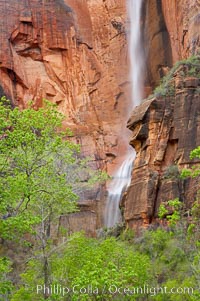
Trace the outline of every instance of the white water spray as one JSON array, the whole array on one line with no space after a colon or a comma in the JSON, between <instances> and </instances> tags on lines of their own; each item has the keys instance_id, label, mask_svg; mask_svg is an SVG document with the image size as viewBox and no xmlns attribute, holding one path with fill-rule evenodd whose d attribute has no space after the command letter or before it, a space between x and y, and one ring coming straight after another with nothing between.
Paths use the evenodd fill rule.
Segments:
<instances>
[{"instance_id":1,"label":"white water spray","mask_svg":"<svg viewBox=\"0 0 200 301\"><path fill-rule=\"evenodd\" d=\"M118 170L114 175L112 180L108 188L108 197L105 212L106 212L105 221L105 226L109 228L122 221L121 213L119 207L120 200L122 195L125 190L129 185L131 180L131 176L132 166L134 155L132 151L126 156L126 158L123 162Z\"/></svg>"},{"instance_id":2,"label":"white water spray","mask_svg":"<svg viewBox=\"0 0 200 301\"><path fill-rule=\"evenodd\" d=\"M141 37L140 22L142 3L143 0L127 0L127 8L129 16L130 22L129 50L130 62L130 71L131 89L132 87L130 110L132 110L135 106L139 105L142 98L142 79L143 59L141 43ZM119 204L122 196L127 187L130 185L131 179L131 175L133 162L135 158L135 153L132 148L127 146L128 150L125 159L117 171L114 175L112 180L108 188L108 196L105 211L105 226L109 228L114 226L122 221L121 213L119 208Z\"/></svg>"}]
</instances>

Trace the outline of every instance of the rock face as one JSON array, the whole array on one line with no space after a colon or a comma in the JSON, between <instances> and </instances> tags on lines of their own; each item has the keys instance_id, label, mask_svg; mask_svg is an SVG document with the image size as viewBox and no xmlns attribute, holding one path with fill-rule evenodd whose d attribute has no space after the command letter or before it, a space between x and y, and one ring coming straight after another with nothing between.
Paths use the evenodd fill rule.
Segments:
<instances>
[{"instance_id":1,"label":"rock face","mask_svg":"<svg viewBox=\"0 0 200 301\"><path fill-rule=\"evenodd\" d=\"M125 130L129 112L130 84L128 80L128 61L126 32L128 25L126 14L126 0L20 0L0 0L0 10L1 14L0 25L0 95L7 95L15 105L25 109L29 100L33 100L36 108L42 105L42 97L58 105L58 109L67 117L65 126L70 126L74 132L74 140L81 144L83 154L91 157L92 166L106 170L110 173L117 168L127 147L127 134ZM167 100L155 99L144 104L138 110L138 116L130 122L129 127L140 134L133 143L138 153L133 174L144 179L146 173L145 181L141 185L133 188L135 182L132 182L132 192L128 191L128 198L125 203L125 218L132 223L136 216L152 217L155 210L155 187L171 190L167 184L159 186L159 173L166 166L174 161L178 151L176 139L179 139L181 125L183 130L186 125L178 124L178 117L173 115L178 105L178 97L182 97L179 105L184 118L189 113L180 106L184 98L180 91L169 107ZM145 78L146 95L154 87L175 61L187 57L191 54L197 53L199 46L199 31L200 17L198 0L144 0L143 5L142 20L143 36L147 68ZM98 188L85 194L80 203L81 211L66 220L61 219L71 230L80 229L80 225L89 225L85 230L91 235L95 235L95 229L102 225L102 215L104 204L101 189ZM184 90L191 103L191 93L195 94L195 88L190 86L194 79L189 79L184 84ZM140 193L132 204L133 196L138 190L147 194L141 203ZM175 141L170 143L169 132L174 123ZM158 150L155 169L152 157L154 150ZM159 130L161 124L165 131L164 136L160 137ZM155 148L149 146L149 141L157 143ZM147 115L150 123L146 122ZM191 122L188 127L193 126Z\"/></svg>"},{"instance_id":2,"label":"rock face","mask_svg":"<svg viewBox=\"0 0 200 301\"><path fill-rule=\"evenodd\" d=\"M134 110L132 115L128 122L128 126L133 132L132 137L130 142L134 147L137 153L134 165L131 184L123 201L125 209L124 217L129 227L134 228L141 226L146 226L155 221L160 204L166 202L171 199L178 198L185 203L186 208L189 208L195 199L195 195L197 191L196 180L184 181L179 179L179 171L184 167L191 167L191 165L200 162L188 159L191 150L200 145L200 122L199 118L200 114L200 62L196 68L195 73L197 77L187 75L191 73L187 65L180 66L171 79L170 84L174 91L172 96L160 96L154 97L144 102Z\"/></svg>"},{"instance_id":3,"label":"rock face","mask_svg":"<svg viewBox=\"0 0 200 301\"><path fill-rule=\"evenodd\" d=\"M156 220L160 204L177 197L189 208L194 201L197 188L196 180L180 181L178 177L179 172L183 167L187 167L196 162L190 162L189 155L190 151L200 144L199 135L200 131L199 116L200 111L199 70L187 73L186 67L181 67L172 79L172 84L174 92L172 96L160 97L158 96L146 101L136 108L128 122L128 128L133 131L132 137L130 142L137 152L132 175L132 182L127 192L122 201L122 206L124 206L124 214L125 220L128 226L134 228L148 225ZM156 86L159 82L160 78L167 74L170 68L175 62L186 58L192 55L198 54L200 47L200 4L198 0L165 0L159 1L149 0L144 3L143 14L144 42L146 46L147 70L145 81L147 92Z\"/></svg>"},{"instance_id":4,"label":"rock face","mask_svg":"<svg viewBox=\"0 0 200 301\"><path fill-rule=\"evenodd\" d=\"M123 130L126 126L128 107L128 82L127 45L125 31L126 10L125 1L119 0L104 1L100 0L50 0L46 1L36 0L29 1L25 0L20 1L16 0L7 1L0 0L0 8L1 16L0 25L1 29L0 34L0 94L8 96L14 104L22 108L26 107L29 100L33 100L36 108L42 105L42 97L58 105L58 109L67 117L65 126L70 126L74 133L74 140L81 144L83 154L91 157L91 164L96 168L100 168L110 171L117 167L117 159L124 151L124 140L120 137ZM97 225L95 221L103 222L97 218L96 213L93 213L93 233ZM89 198L88 202L97 198L97 189ZM88 199L88 195L84 197Z\"/></svg>"},{"instance_id":5,"label":"rock face","mask_svg":"<svg viewBox=\"0 0 200 301\"><path fill-rule=\"evenodd\" d=\"M162 0L162 8L166 26L169 34L172 52L173 63L184 58L187 58L188 56L196 54L199 48L200 44L200 35L199 31L200 25L200 2L197 0L175 0L177 1L169 0Z\"/></svg>"},{"instance_id":6,"label":"rock face","mask_svg":"<svg viewBox=\"0 0 200 301\"><path fill-rule=\"evenodd\" d=\"M34 0L30 2L25 0L19 1L12 0L8 3L0 0L0 11L2 16L13 16L9 18L1 18L1 27L5 29L0 32L2 42L0 49L0 83L3 91L15 104L23 108L27 106L28 100L34 100L36 107L42 105L41 100L45 98L57 104L59 109L68 118L65 125L69 125L74 129L77 140L83 145L83 152L87 155L93 154L93 158L100 166L112 160L119 151L118 136L125 123L124 116L128 101L127 94L127 65L126 38L124 30L125 14L125 6L124 1L110 1L106 3L97 0L93 1L53 0L46 1Z\"/></svg>"},{"instance_id":7,"label":"rock face","mask_svg":"<svg viewBox=\"0 0 200 301\"><path fill-rule=\"evenodd\" d=\"M198 0L147 0L144 1L142 17L143 22L142 26L143 30L145 54L146 54L146 62L147 66L145 80L145 85L147 88L147 93L159 83L160 78L165 75L175 62L188 57L197 53L200 46L200 36L199 32L200 24L200 4Z\"/></svg>"},{"instance_id":8,"label":"rock face","mask_svg":"<svg viewBox=\"0 0 200 301\"><path fill-rule=\"evenodd\" d=\"M147 94L159 83L160 79L165 73L172 65L172 54L170 37L167 29L165 20L162 9L162 5L161 1L148 0L144 1L144 5L142 13L143 26L142 27L144 39L144 48L146 60L146 65L145 85L147 89Z\"/></svg>"}]
</instances>

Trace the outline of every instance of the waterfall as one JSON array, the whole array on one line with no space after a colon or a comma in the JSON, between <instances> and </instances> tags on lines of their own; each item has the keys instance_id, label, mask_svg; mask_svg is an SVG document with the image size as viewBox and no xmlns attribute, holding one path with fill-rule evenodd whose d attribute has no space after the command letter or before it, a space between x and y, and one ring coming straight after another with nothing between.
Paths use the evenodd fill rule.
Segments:
<instances>
[{"instance_id":1,"label":"waterfall","mask_svg":"<svg viewBox=\"0 0 200 301\"><path fill-rule=\"evenodd\" d=\"M121 197L123 193L130 183L131 179L131 175L133 159L133 155L132 150L131 152L127 154L126 158L121 165L114 176L108 188L108 197L106 207L105 225L109 228L122 221L121 214L119 207L119 203L121 199Z\"/></svg>"},{"instance_id":2,"label":"waterfall","mask_svg":"<svg viewBox=\"0 0 200 301\"><path fill-rule=\"evenodd\" d=\"M142 79L143 59L141 43L141 37L140 22L142 3L143 0L127 0L127 7L130 23L129 46L130 68L131 93L131 97L130 110L132 110L135 106L139 105L142 98ZM105 210L105 216L104 220L105 226L109 228L114 226L122 221L121 213L119 208L119 204L123 194L126 189L130 184L131 180L131 175L133 162L135 158L135 153L133 149L127 145L127 152L125 158L123 162L117 171L113 176L111 182L108 187L108 195Z\"/></svg>"},{"instance_id":3,"label":"waterfall","mask_svg":"<svg viewBox=\"0 0 200 301\"><path fill-rule=\"evenodd\" d=\"M141 38L141 34L140 21L142 4L143 0L128 0L127 6L130 22L130 29L129 46L130 68L131 90L132 102L131 100L132 105L132 109L133 108L138 105L139 105L142 99L142 90L143 86L142 77L144 60L143 53Z\"/></svg>"}]
</instances>

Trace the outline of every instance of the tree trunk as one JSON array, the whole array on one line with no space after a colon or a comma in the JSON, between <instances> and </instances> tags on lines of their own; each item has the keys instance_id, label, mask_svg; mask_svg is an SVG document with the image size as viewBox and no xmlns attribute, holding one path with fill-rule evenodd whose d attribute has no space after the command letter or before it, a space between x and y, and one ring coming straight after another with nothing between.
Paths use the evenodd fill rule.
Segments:
<instances>
[{"instance_id":1,"label":"tree trunk","mask_svg":"<svg viewBox=\"0 0 200 301\"><path fill-rule=\"evenodd\" d=\"M48 261L47 257L44 257L44 289L45 287L44 292L44 299L48 299L49 295L49 281L48 266Z\"/></svg>"}]
</instances>

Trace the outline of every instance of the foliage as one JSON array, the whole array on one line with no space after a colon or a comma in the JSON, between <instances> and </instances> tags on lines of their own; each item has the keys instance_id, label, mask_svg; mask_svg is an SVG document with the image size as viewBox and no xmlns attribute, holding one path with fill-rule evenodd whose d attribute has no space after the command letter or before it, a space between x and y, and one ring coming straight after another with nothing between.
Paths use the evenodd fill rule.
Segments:
<instances>
[{"instance_id":1,"label":"foliage","mask_svg":"<svg viewBox=\"0 0 200 301\"><path fill-rule=\"evenodd\" d=\"M11 263L9 259L5 257L0 257L0 280L1 278L0 285L0 297L4 298L5 299L8 297L11 292L13 288L13 286L11 281L9 278L9 273L11 270Z\"/></svg>"},{"instance_id":2,"label":"foliage","mask_svg":"<svg viewBox=\"0 0 200 301\"><path fill-rule=\"evenodd\" d=\"M133 230L131 229L126 228L124 231L123 230L120 236L120 239L123 241L127 241L131 243L132 243L134 242L135 234Z\"/></svg>"},{"instance_id":3,"label":"foliage","mask_svg":"<svg viewBox=\"0 0 200 301\"><path fill-rule=\"evenodd\" d=\"M110 228L105 227L99 231L98 236L100 238L116 237L116 238L120 236L123 232L125 227L124 223L117 223L117 224Z\"/></svg>"},{"instance_id":4,"label":"foliage","mask_svg":"<svg viewBox=\"0 0 200 301\"><path fill-rule=\"evenodd\" d=\"M150 95L149 98L155 97L174 96L175 90L174 85L173 78L177 71L179 72L179 73L183 78L189 76L194 76L198 78L200 78L200 57L199 55L195 55L186 59L176 62L174 66L171 69L166 76L161 79L161 82L159 86L154 89L153 95Z\"/></svg>"},{"instance_id":5,"label":"foliage","mask_svg":"<svg viewBox=\"0 0 200 301\"><path fill-rule=\"evenodd\" d=\"M159 210L158 214L159 218L163 218L166 217L169 222L170 225L175 225L179 220L180 222L181 214L182 204L177 197L173 200L169 200L166 204L161 204L160 208L159 206Z\"/></svg>"},{"instance_id":6,"label":"foliage","mask_svg":"<svg viewBox=\"0 0 200 301\"><path fill-rule=\"evenodd\" d=\"M167 210L165 205L163 204L161 204L159 208L158 217L161 218L165 218L167 216L168 212L168 210Z\"/></svg>"},{"instance_id":7,"label":"foliage","mask_svg":"<svg viewBox=\"0 0 200 301\"><path fill-rule=\"evenodd\" d=\"M183 301L181 300L195 301L199 300L200 296L199 290L200 282L200 246L199 242L200 236L200 226L199 222L200 212L200 205L197 193L197 198L192 207L187 213L191 216L184 221L184 213L182 203L177 199L169 201L164 205L163 203L159 209L159 218L166 218L174 225L170 228L170 234L171 238L167 240L167 243L159 257L158 264L162 267L165 271L165 275L163 275L162 283L169 289L172 288L179 288L184 293L180 294L174 294L168 295L158 294L154 299L160 301L160 300ZM199 164L194 161L194 165L189 169L183 169L181 173L181 178L185 179L189 177L196 178L199 176ZM190 152L190 159L200 159L200 146ZM186 224L186 227L182 225Z\"/></svg>"},{"instance_id":8,"label":"foliage","mask_svg":"<svg viewBox=\"0 0 200 301\"><path fill-rule=\"evenodd\" d=\"M48 103L37 111L31 108L21 111L17 108L12 109L8 106L0 103L0 151L1 155L0 164L0 175L1 179L0 190L0 204L1 214L0 227L3 239L13 239L16 235L16 233L21 234L31 231L33 225L42 222L47 224L50 216L54 220L59 214L76 210L76 202L77 197L73 192L71 183L66 181L68 173L68 166L73 165L76 160L76 154L79 150L79 146L73 143L68 139L63 140L66 135L70 135L70 130L58 131L62 123L63 116L59 113Z\"/></svg>"},{"instance_id":9,"label":"foliage","mask_svg":"<svg viewBox=\"0 0 200 301\"><path fill-rule=\"evenodd\" d=\"M199 187L199 181L197 181L197 186L196 184L195 189L197 192L196 198L190 211L191 218L187 231L188 237L193 240L194 243L200 239L199 232L195 230L200 227L200 207L199 192L200 194ZM193 178L199 178L200 172L200 167L199 163L194 161L194 165L190 168L186 168L182 169L181 176L182 179ZM190 154L190 158L191 160L195 159L199 160L200 158L200 146L198 146L198 147L191 151Z\"/></svg>"},{"instance_id":10,"label":"foliage","mask_svg":"<svg viewBox=\"0 0 200 301\"><path fill-rule=\"evenodd\" d=\"M172 83L165 83L165 81L161 81L161 85L155 88L154 93L155 96L158 97L170 96L174 96L175 91L174 84Z\"/></svg>"},{"instance_id":11,"label":"foliage","mask_svg":"<svg viewBox=\"0 0 200 301\"><path fill-rule=\"evenodd\" d=\"M183 205L179 200L177 197L176 199L168 201L166 204L161 204L158 215L161 219L166 217L169 221L171 225L177 223L181 218L181 210L183 209ZM199 163L194 162L193 166L190 169L186 168L182 169L180 176L183 180L189 177L195 178L199 176L200 174L200 168ZM192 209L190 210L190 214L192 214L193 218L193 222L197 220L197 216L199 219L199 210L200 206L198 200L196 200L193 205ZM177 177L179 173L177 170L177 166L171 166L164 172L164 177L170 177L175 176ZM190 159L199 159L200 157L200 148L198 145L198 147L191 151L190 154ZM194 223L190 223L188 227L188 233L192 233L194 229L195 225Z\"/></svg>"},{"instance_id":12,"label":"foliage","mask_svg":"<svg viewBox=\"0 0 200 301\"><path fill-rule=\"evenodd\" d=\"M176 178L175 179L179 177L179 173L178 166L176 165L171 165L169 166L165 169L165 170L163 174L163 178L168 179L172 179Z\"/></svg>"},{"instance_id":13,"label":"foliage","mask_svg":"<svg viewBox=\"0 0 200 301\"><path fill-rule=\"evenodd\" d=\"M198 284L199 271L198 262L199 246L192 244L184 230L178 226L178 222L172 229L168 228L159 228L155 230L146 230L139 239L135 239L135 248L141 253L150 256L151 260L151 280L149 280L149 285L153 288L162 288L159 290L155 290L154 300L161 301L179 301L186 300L191 301L198 300L199 293L198 289L199 283ZM181 294L175 291L181 289ZM170 293L171 288L174 292L174 294ZM145 299L140 300L149 300L148 297ZM166 288L166 291L162 291Z\"/></svg>"},{"instance_id":14,"label":"foliage","mask_svg":"<svg viewBox=\"0 0 200 301\"><path fill-rule=\"evenodd\" d=\"M56 110L54 106L46 101L44 107L37 110L30 108L21 111L17 108L12 109L4 97L0 105L0 151L1 155L0 160L0 209L1 213L0 226L3 239L14 238L16 231L21 235L32 230L34 225L43 222L49 227L48 223L49 218L53 221L61 214L72 212L77 209L76 205L77 195L73 192L81 185L82 189L87 183L92 184L106 179L106 173L94 173L87 167L88 159L80 159L80 147L69 139L72 134L69 129L61 130L63 120L64 116Z\"/></svg>"},{"instance_id":15,"label":"foliage","mask_svg":"<svg viewBox=\"0 0 200 301\"><path fill-rule=\"evenodd\" d=\"M181 178L184 179L188 177L190 177L194 178L200 175L200 166L198 162L197 164L193 164L192 168L188 169L184 168L181 173ZM193 159L200 159L200 146L198 146L198 147L191 151L190 153L190 157L191 161Z\"/></svg>"},{"instance_id":16,"label":"foliage","mask_svg":"<svg viewBox=\"0 0 200 301\"><path fill-rule=\"evenodd\" d=\"M53 107L47 103L44 108L34 111L31 107L23 111L11 107L4 97L0 106L0 213L0 230L3 241L17 238L18 247L20 238L24 238L24 233L30 233L29 259L24 258L24 269L17 284L11 285L11 261L4 257L0 259L0 297L10 301L24 300L43 301L47 299L51 301L130 300L144 301L153 299L157 301L196 301L200 299L198 287L200 286L200 242L199 202L197 198L190 212L191 220L186 232L182 222L183 209L182 204L178 198L171 200L160 206L159 217L169 219L169 226L145 230L139 235L132 231L119 226L106 233L107 237L99 239L87 238L80 232L67 237L64 229L60 229L66 239L61 242L58 237L57 244L53 243L51 235L52 227L57 223L59 215L77 210L76 205L77 197L75 193L80 184L82 189L88 182L92 185L97 181L106 179L106 174L95 175L87 167L88 159L81 160L79 152L79 147L70 140L71 132L61 130L63 116ZM193 294L186 293L164 294L159 291L146 294L130 293L136 287L143 288L145 284L152 288L165 287L169 290L175 288L193 288ZM182 173L182 178L190 176L195 177L199 175L197 163L194 168ZM177 176L177 168L172 166L166 173L166 178ZM190 154L191 159L200 158L200 146ZM62 292L58 293L50 289L58 285ZM66 296L63 296L63 287ZM94 178L90 179L93 174Z\"/></svg>"},{"instance_id":17,"label":"foliage","mask_svg":"<svg viewBox=\"0 0 200 301\"><path fill-rule=\"evenodd\" d=\"M52 294L51 300L124 300L125 294L115 292L117 288L133 287L143 285L147 281L148 277L149 261L148 256L140 254L124 243L118 241L114 238L108 238L104 240L98 240L87 238L81 234L75 234L67 241L67 246L62 249L60 253L53 253L51 260L51 282L53 286L59 283L62 287L66 287L70 288L70 292L64 297L58 294ZM41 300L41 294L35 295L35 289L38 284L44 285L41 276L41 271L38 270L39 263L34 261L30 262L27 270L22 276L24 285L30 288L34 288L34 293L30 290L26 290L22 287L15 295L12 300L26 300L34 300ZM136 300L137 295L129 296L129 300ZM88 288L85 293L84 288Z\"/></svg>"},{"instance_id":18,"label":"foliage","mask_svg":"<svg viewBox=\"0 0 200 301\"><path fill-rule=\"evenodd\" d=\"M2 240L12 240L19 244L25 239L25 233L28 238L26 244L31 252L33 257L40 261L40 267L43 271L43 278L46 285L50 280L49 261L52 253L57 249L53 244L51 232L53 227L57 223L60 216L77 210L76 202L78 197L75 193L78 187L83 189L92 185L97 182L104 181L107 177L105 173L97 172L93 172L88 166L88 159L81 159L80 154L80 146L72 142L70 138L73 135L69 129L63 130L62 127L63 115L57 111L55 106L46 101L43 107L36 110L30 107L22 111L18 108L12 108L8 100L3 96L0 103L0 212L0 231Z\"/></svg>"}]
</instances>

